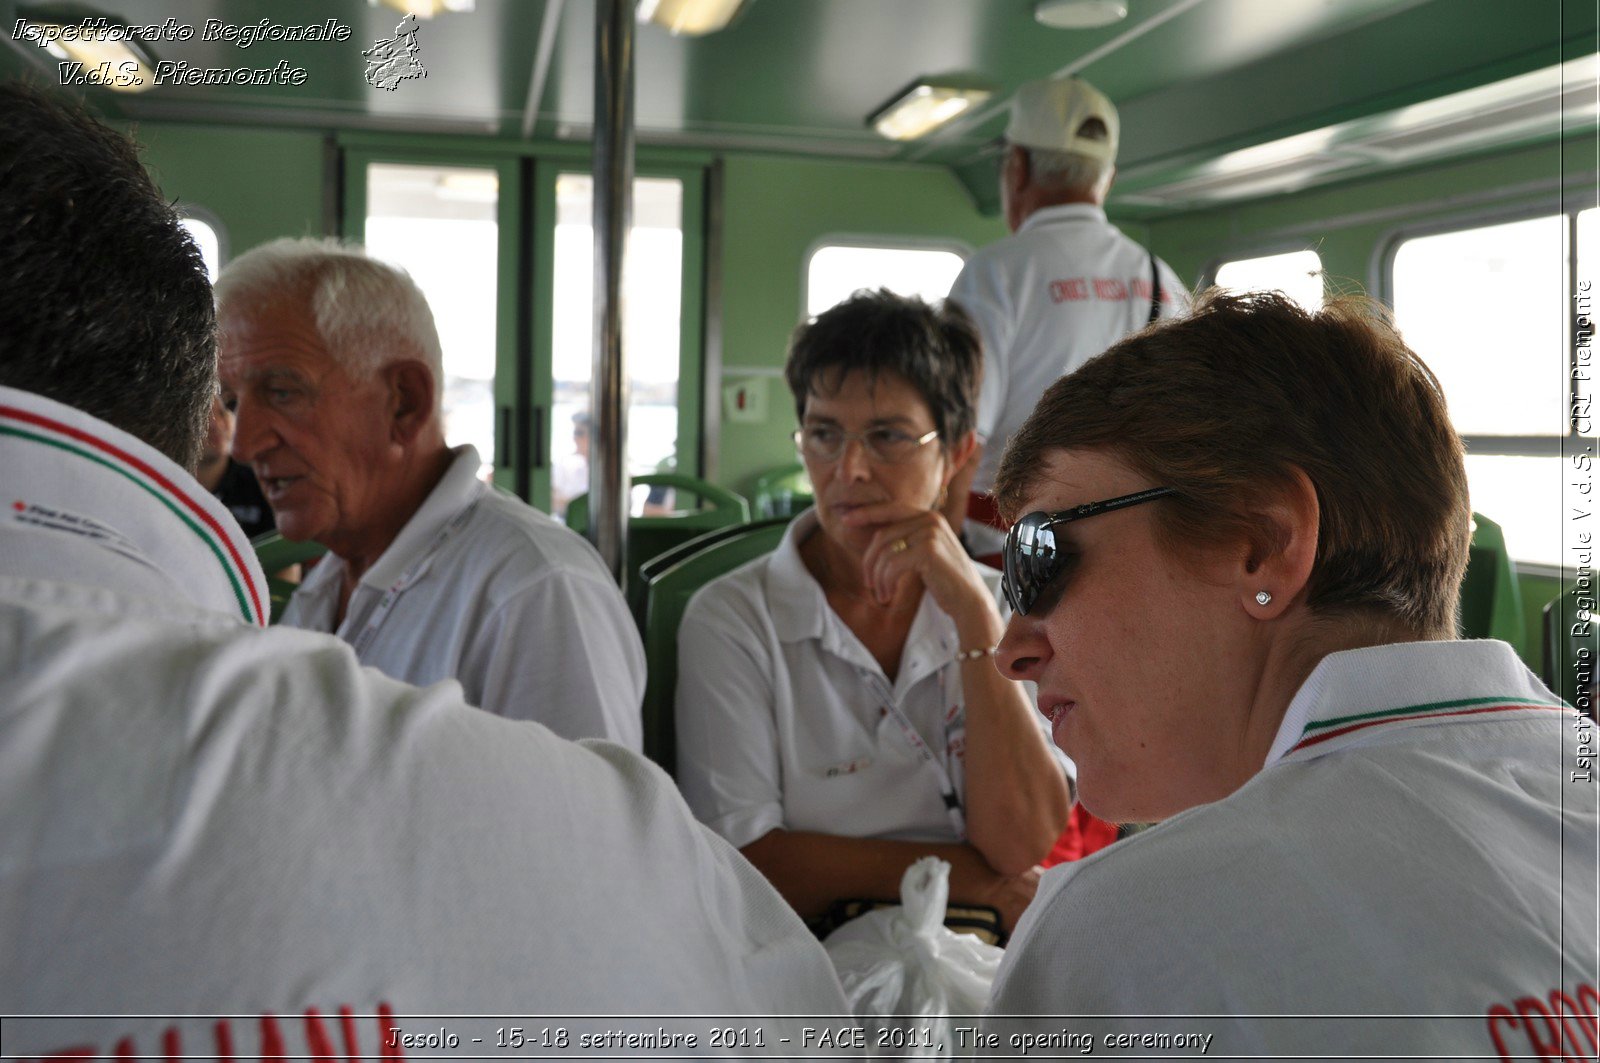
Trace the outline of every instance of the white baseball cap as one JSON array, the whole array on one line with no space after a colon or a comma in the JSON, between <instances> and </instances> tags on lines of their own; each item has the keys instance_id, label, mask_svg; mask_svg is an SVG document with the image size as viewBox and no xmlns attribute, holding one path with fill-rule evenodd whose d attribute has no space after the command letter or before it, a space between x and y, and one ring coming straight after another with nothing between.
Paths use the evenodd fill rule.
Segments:
<instances>
[{"instance_id":1,"label":"white baseball cap","mask_svg":"<svg viewBox=\"0 0 1600 1063\"><path fill-rule=\"evenodd\" d=\"M1019 87L1013 98L1010 118L1005 134L1006 141L1020 146L1074 154L1109 163L1115 162L1119 141L1119 122L1116 109L1109 99L1087 82L1078 78L1027 82ZM1104 138L1083 137L1078 133L1091 118L1104 123L1106 134Z\"/></svg>"}]
</instances>

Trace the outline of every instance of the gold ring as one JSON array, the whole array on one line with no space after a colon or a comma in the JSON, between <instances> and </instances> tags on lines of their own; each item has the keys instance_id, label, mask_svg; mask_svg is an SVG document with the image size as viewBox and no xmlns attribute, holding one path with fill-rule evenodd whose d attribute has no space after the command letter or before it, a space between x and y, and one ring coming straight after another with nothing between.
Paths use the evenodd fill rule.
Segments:
<instances>
[{"instance_id":1,"label":"gold ring","mask_svg":"<svg viewBox=\"0 0 1600 1063\"><path fill-rule=\"evenodd\" d=\"M893 542L890 547L891 553L898 553L903 552L909 548L909 542L904 538L900 538Z\"/></svg>"}]
</instances>

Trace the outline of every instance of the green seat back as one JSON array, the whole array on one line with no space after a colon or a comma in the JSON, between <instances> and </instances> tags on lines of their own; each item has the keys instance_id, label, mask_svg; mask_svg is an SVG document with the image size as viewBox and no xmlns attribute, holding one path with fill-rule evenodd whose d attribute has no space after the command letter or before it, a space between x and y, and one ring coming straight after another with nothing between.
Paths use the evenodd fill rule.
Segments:
<instances>
[{"instance_id":1,"label":"green seat back","mask_svg":"<svg viewBox=\"0 0 1600 1063\"><path fill-rule=\"evenodd\" d=\"M1483 515L1473 513L1474 527L1468 565L1460 591L1460 621L1462 636L1466 638L1493 638L1505 641L1522 653L1525 636L1520 591L1514 565L1506 548L1503 533L1499 525Z\"/></svg>"},{"instance_id":2,"label":"green seat back","mask_svg":"<svg viewBox=\"0 0 1600 1063\"><path fill-rule=\"evenodd\" d=\"M1527 641L1522 622L1522 592L1517 583L1517 568L1506 549L1506 537L1497 523L1476 512L1472 516L1472 546L1467 553L1467 574L1461 581L1461 636L1465 639L1502 639L1521 653Z\"/></svg>"},{"instance_id":3,"label":"green seat back","mask_svg":"<svg viewBox=\"0 0 1600 1063\"><path fill-rule=\"evenodd\" d=\"M671 487L676 493L697 496L699 508L669 514L629 517L627 529L628 578L626 584L631 601L639 581L638 570L643 563L712 529L747 524L750 519L750 506L743 496L719 486L696 478L678 474L662 473L634 477L631 485ZM567 525L582 535L588 529L587 494L575 497L569 504L566 515Z\"/></svg>"},{"instance_id":4,"label":"green seat back","mask_svg":"<svg viewBox=\"0 0 1600 1063\"><path fill-rule=\"evenodd\" d=\"M1547 685L1566 702L1590 715L1595 713L1596 674L1595 667L1600 647L1594 615L1596 597L1592 587L1582 592L1576 586L1549 602L1543 610L1543 656L1542 677Z\"/></svg>"},{"instance_id":5,"label":"green seat back","mask_svg":"<svg viewBox=\"0 0 1600 1063\"><path fill-rule=\"evenodd\" d=\"M723 487L693 477L670 473L659 473L632 477L631 486L659 486L695 496L699 501L695 509L663 515L630 517L630 537L636 528L668 528L705 530L726 525L748 523L750 519L750 505L744 497ZM567 508L565 519L569 527L583 535L588 529L588 504L586 493L573 498Z\"/></svg>"},{"instance_id":6,"label":"green seat back","mask_svg":"<svg viewBox=\"0 0 1600 1063\"><path fill-rule=\"evenodd\" d=\"M251 540L252 547L267 579L270 604L269 623L277 623L297 585L290 581L276 578L274 574L292 566L320 558L327 552L327 547L311 541L297 542L286 540L275 530L262 533Z\"/></svg>"},{"instance_id":7,"label":"green seat back","mask_svg":"<svg viewBox=\"0 0 1600 1063\"><path fill-rule=\"evenodd\" d=\"M643 708L644 752L672 774L676 767L675 723L673 708L678 673L677 632L690 597L705 584L743 564L773 551L781 540L789 521L776 519L749 526L736 534L718 539L656 572L648 586L644 638L647 661L647 683Z\"/></svg>"},{"instance_id":8,"label":"green seat back","mask_svg":"<svg viewBox=\"0 0 1600 1063\"><path fill-rule=\"evenodd\" d=\"M797 463L767 470L756 478L752 495L753 505L758 518L793 517L813 503L814 492L809 476L803 465Z\"/></svg>"},{"instance_id":9,"label":"green seat back","mask_svg":"<svg viewBox=\"0 0 1600 1063\"><path fill-rule=\"evenodd\" d=\"M643 561L637 566L637 578L630 583L627 596L630 608L642 636L646 629L649 588L654 579L684 559L712 545L775 522L759 520L754 523L728 526L712 529ZM775 519L776 524L788 524L789 517Z\"/></svg>"}]
</instances>

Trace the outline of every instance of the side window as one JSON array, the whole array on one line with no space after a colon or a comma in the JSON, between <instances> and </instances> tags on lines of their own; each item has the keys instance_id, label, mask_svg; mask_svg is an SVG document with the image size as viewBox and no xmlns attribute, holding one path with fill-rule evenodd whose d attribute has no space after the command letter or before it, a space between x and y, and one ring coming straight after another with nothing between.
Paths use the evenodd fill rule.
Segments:
<instances>
[{"instance_id":1,"label":"side window","mask_svg":"<svg viewBox=\"0 0 1600 1063\"><path fill-rule=\"evenodd\" d=\"M206 221L196 217L182 217L179 222L196 243L201 253L210 280L214 282L220 269L221 252L219 235L214 227Z\"/></svg>"},{"instance_id":2,"label":"side window","mask_svg":"<svg viewBox=\"0 0 1600 1063\"><path fill-rule=\"evenodd\" d=\"M684 250L684 182L677 177L635 177L632 222L628 237L628 259L622 286L624 344L628 347L629 397L626 472L631 476L678 469L680 348ZM554 401L549 443L552 460L552 513L563 516L571 499L588 491L593 343L593 177L583 173L562 173L557 177L553 314L552 318ZM645 513L649 488L636 488L636 514Z\"/></svg>"},{"instance_id":3,"label":"side window","mask_svg":"<svg viewBox=\"0 0 1600 1063\"><path fill-rule=\"evenodd\" d=\"M1466 466L1473 509L1502 525L1509 550L1516 560L1556 565L1572 560L1563 556L1563 440L1572 431L1569 362L1571 347L1569 237L1572 217L1556 214L1402 239L1395 247L1391 270L1391 300L1400 333L1440 380L1457 430L1467 442Z\"/></svg>"},{"instance_id":4,"label":"side window","mask_svg":"<svg viewBox=\"0 0 1600 1063\"><path fill-rule=\"evenodd\" d=\"M447 443L453 447L469 443L476 447L482 461L480 477L489 479L495 458L494 381L496 362L496 316L499 183L493 168L373 163L367 170L366 248L375 257L406 270L426 295L440 339L445 380L441 401Z\"/></svg>"},{"instance_id":5,"label":"side window","mask_svg":"<svg viewBox=\"0 0 1600 1063\"><path fill-rule=\"evenodd\" d=\"M1320 257L1316 251L1307 250L1226 261L1216 269L1214 281L1217 286L1237 292L1269 290L1281 291L1300 306L1311 311L1319 310L1323 302L1323 275Z\"/></svg>"},{"instance_id":6,"label":"side window","mask_svg":"<svg viewBox=\"0 0 1600 1063\"><path fill-rule=\"evenodd\" d=\"M944 299L962 267L965 257L952 247L874 245L850 243L827 243L814 248L807 261L805 284L805 316L813 317L847 298L858 289L884 287L902 295L914 295L930 301Z\"/></svg>"}]
</instances>

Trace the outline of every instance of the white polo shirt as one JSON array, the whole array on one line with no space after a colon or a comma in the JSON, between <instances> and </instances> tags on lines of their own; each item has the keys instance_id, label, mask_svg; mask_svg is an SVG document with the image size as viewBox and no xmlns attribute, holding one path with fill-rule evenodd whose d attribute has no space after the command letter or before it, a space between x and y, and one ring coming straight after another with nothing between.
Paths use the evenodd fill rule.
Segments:
<instances>
[{"instance_id":1,"label":"white polo shirt","mask_svg":"<svg viewBox=\"0 0 1600 1063\"><path fill-rule=\"evenodd\" d=\"M511 719L536 720L566 738L601 737L639 750L642 746L641 704L646 677L642 642L619 589L590 543L544 514L476 478L482 461L474 447L462 446L436 488L358 583L336 635L355 646L359 660L393 677L422 685L453 678L460 682L468 702ZM319 563L292 597L282 619L285 625L331 632L344 563L332 555ZM398 587L398 597L385 609L384 594Z\"/></svg>"},{"instance_id":2,"label":"white polo shirt","mask_svg":"<svg viewBox=\"0 0 1600 1063\"><path fill-rule=\"evenodd\" d=\"M1503 642L1404 643L1329 655L1315 668L1291 703L1262 771L1227 799L1190 809L1101 853L1047 872L1036 899L1018 926L995 984L987 1023L1003 1053L1012 1034L1057 1032L1065 1026L1096 1036L1214 1034L1206 1055L1474 1058L1534 1054L1548 1031L1540 1014L1594 999L1597 967L1595 730L1544 688ZM1061 1014L1123 1017L1062 1021ZM1217 1019L1137 1017L1219 1015Z\"/></svg>"},{"instance_id":3,"label":"white polo shirt","mask_svg":"<svg viewBox=\"0 0 1600 1063\"><path fill-rule=\"evenodd\" d=\"M696 1030L704 1050L709 1026L763 1027L769 1051L780 1051L781 1022L656 1019L670 1015L842 1014L847 1009L824 951L780 897L740 855L693 819L666 775L639 756L607 742L567 743L544 728L468 710L455 683L415 689L360 666L348 645L325 635L279 627L261 630L264 580L231 516L187 475L149 446L78 411L30 394L0 387L0 467L7 470L8 505L0 513L0 999L7 1057L374 1058L453 1054L482 1058L554 1050L565 1029L568 1056L594 1055L579 1044L580 1030ZM425 1038L445 1026L459 1045L384 1047L392 1026ZM524 1045L495 1040L496 1027L523 1027ZM635 1020L562 1021L572 1015L635 1015Z\"/></svg>"},{"instance_id":4,"label":"white polo shirt","mask_svg":"<svg viewBox=\"0 0 1600 1063\"><path fill-rule=\"evenodd\" d=\"M849 627L828 606L822 589L805 567L798 546L820 526L814 509L794 519L776 551L706 585L689 603L679 633L679 677L675 708L678 739L678 782L696 815L738 848L777 828L859 837L942 842L965 841L943 796L948 783L964 801L965 709L955 623L925 594L916 614L893 682ZM897 707L933 756L923 757L889 708ZM983 567L984 579L998 598L1000 573Z\"/></svg>"},{"instance_id":5,"label":"white polo shirt","mask_svg":"<svg viewBox=\"0 0 1600 1063\"><path fill-rule=\"evenodd\" d=\"M989 492L1005 444L1032 411L1043 391L1060 376L1069 373L1122 337L1146 325L1152 297L1149 253L1109 223L1103 210L1089 203L1039 208L1026 218L1017 231L969 257L948 295L973 317L984 345L984 374L977 412L977 431L985 446L972 490ZM1162 317L1176 316L1187 308L1187 288L1170 268L1160 262Z\"/></svg>"}]
</instances>

